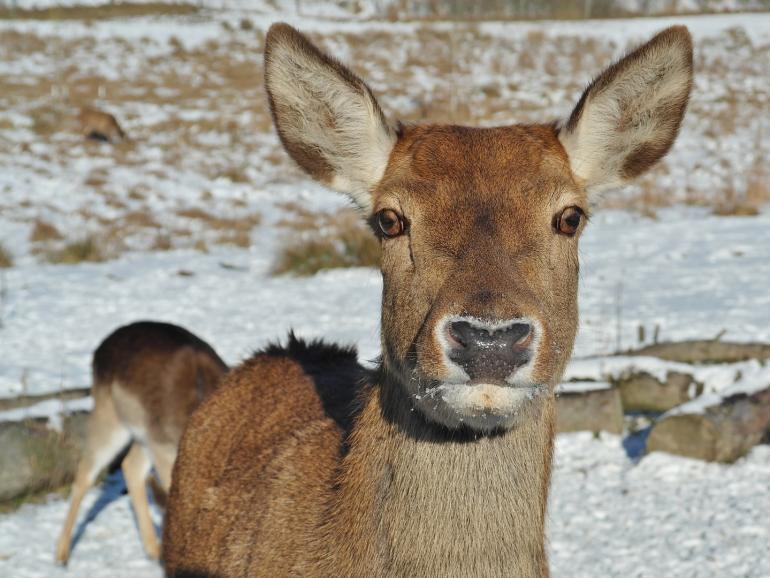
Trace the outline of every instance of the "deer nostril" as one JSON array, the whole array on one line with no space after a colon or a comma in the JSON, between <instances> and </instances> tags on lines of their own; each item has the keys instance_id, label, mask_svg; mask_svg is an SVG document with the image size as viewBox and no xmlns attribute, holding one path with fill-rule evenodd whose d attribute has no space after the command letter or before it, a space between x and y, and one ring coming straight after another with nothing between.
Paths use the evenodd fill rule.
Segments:
<instances>
[{"instance_id":1,"label":"deer nostril","mask_svg":"<svg viewBox=\"0 0 770 578\"><path fill-rule=\"evenodd\" d=\"M447 331L450 343L457 348L464 348L468 346L472 332L470 324L467 322L461 321L459 322L455 322L448 324Z\"/></svg>"},{"instance_id":2,"label":"deer nostril","mask_svg":"<svg viewBox=\"0 0 770 578\"><path fill-rule=\"evenodd\" d=\"M533 340L533 327L527 322L514 322L509 325L497 328L473 321L459 320L448 324L446 332L450 348L447 352L451 360L461 366L472 378L485 376L497 379L504 379L517 368L529 362L531 355L530 346Z\"/></svg>"},{"instance_id":3,"label":"deer nostril","mask_svg":"<svg viewBox=\"0 0 770 578\"><path fill-rule=\"evenodd\" d=\"M531 343L533 334L531 326L528 324L515 324L514 327L518 327L515 332L518 337L514 337L514 345L519 346L526 346Z\"/></svg>"}]
</instances>

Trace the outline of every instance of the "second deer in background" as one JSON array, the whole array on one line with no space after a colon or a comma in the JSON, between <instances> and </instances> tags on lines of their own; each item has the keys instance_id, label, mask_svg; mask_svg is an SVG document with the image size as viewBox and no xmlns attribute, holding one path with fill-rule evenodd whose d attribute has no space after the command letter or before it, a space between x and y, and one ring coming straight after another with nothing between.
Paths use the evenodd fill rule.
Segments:
<instances>
[{"instance_id":1,"label":"second deer in background","mask_svg":"<svg viewBox=\"0 0 770 578\"><path fill-rule=\"evenodd\" d=\"M66 565L70 554L72 534L81 502L101 471L125 449L130 447L121 464L144 546L149 558L159 558L160 548L150 514L146 485L147 478L154 465L163 491L168 491L179 440L191 413L215 388L227 370L226 364L208 344L182 327L160 322L143 321L120 327L104 340L94 353L92 392L95 406L90 417L87 438L72 488L70 508L57 544L56 561Z\"/></svg>"}]
</instances>

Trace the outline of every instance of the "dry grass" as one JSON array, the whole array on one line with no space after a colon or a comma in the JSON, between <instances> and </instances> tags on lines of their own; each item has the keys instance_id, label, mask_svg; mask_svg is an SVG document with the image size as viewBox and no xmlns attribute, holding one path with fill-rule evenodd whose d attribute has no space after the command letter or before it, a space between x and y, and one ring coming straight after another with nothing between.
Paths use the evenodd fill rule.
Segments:
<instances>
[{"instance_id":1,"label":"dry grass","mask_svg":"<svg viewBox=\"0 0 770 578\"><path fill-rule=\"evenodd\" d=\"M135 229L146 228L155 229L160 228L160 225L148 208L141 210L135 210L127 213L119 219L117 221L123 225L123 226Z\"/></svg>"},{"instance_id":2,"label":"dry grass","mask_svg":"<svg viewBox=\"0 0 770 578\"><path fill-rule=\"evenodd\" d=\"M194 14L200 9L192 4L154 2L140 3L122 2L91 6L85 5L58 6L45 8L15 8L13 1L10 6L0 6L0 19L7 20L93 20L150 16L164 16Z\"/></svg>"},{"instance_id":3,"label":"dry grass","mask_svg":"<svg viewBox=\"0 0 770 578\"><path fill-rule=\"evenodd\" d=\"M100 168L101 169L95 169L91 171L84 181L85 185L93 188L98 190L103 188L107 184L108 178L108 171Z\"/></svg>"},{"instance_id":4,"label":"dry grass","mask_svg":"<svg viewBox=\"0 0 770 578\"><path fill-rule=\"evenodd\" d=\"M232 166L219 173L218 176L229 179L233 183L248 183L250 180L247 174L245 166Z\"/></svg>"},{"instance_id":5,"label":"dry grass","mask_svg":"<svg viewBox=\"0 0 770 578\"><path fill-rule=\"evenodd\" d=\"M216 240L218 244L228 245L232 245L243 248L248 248L251 244L251 237L248 230L233 230L232 231L224 232L218 236Z\"/></svg>"},{"instance_id":6,"label":"dry grass","mask_svg":"<svg viewBox=\"0 0 770 578\"><path fill-rule=\"evenodd\" d=\"M65 115L61 108L53 105L41 105L29 111L29 115L32 121L32 129L38 136L49 136L61 130L64 123Z\"/></svg>"},{"instance_id":7,"label":"dry grass","mask_svg":"<svg viewBox=\"0 0 770 578\"><path fill-rule=\"evenodd\" d=\"M200 222L210 229L216 230L237 231L249 233L255 227L261 223L262 219L261 214L257 212L247 213L243 215L232 217L224 217L215 215L199 207L189 207L191 208L177 210L175 215Z\"/></svg>"},{"instance_id":8,"label":"dry grass","mask_svg":"<svg viewBox=\"0 0 770 578\"><path fill-rule=\"evenodd\" d=\"M171 251L174 247L173 241L170 235L162 232L158 232L155 237L150 249L157 251Z\"/></svg>"},{"instance_id":9,"label":"dry grass","mask_svg":"<svg viewBox=\"0 0 770 578\"><path fill-rule=\"evenodd\" d=\"M13 258L9 251L0 243L0 268L9 268L13 266Z\"/></svg>"},{"instance_id":10,"label":"dry grass","mask_svg":"<svg viewBox=\"0 0 770 578\"><path fill-rule=\"evenodd\" d=\"M722 197L713 209L714 214L720 216L756 216L763 205L770 203L770 178L766 169L758 160L752 167L751 171L746 176L745 189L741 192L735 187L735 183L732 179L726 184Z\"/></svg>"},{"instance_id":11,"label":"dry grass","mask_svg":"<svg viewBox=\"0 0 770 578\"><path fill-rule=\"evenodd\" d=\"M112 252L106 248L104 240L93 235L89 235L80 239L69 242L60 248L46 251L44 255L46 261L53 264L74 264L84 262L101 262L106 260L110 257Z\"/></svg>"},{"instance_id":12,"label":"dry grass","mask_svg":"<svg viewBox=\"0 0 770 578\"><path fill-rule=\"evenodd\" d=\"M39 218L35 220L29 239L32 243L47 242L62 239L63 237L59 230L52 224Z\"/></svg>"},{"instance_id":13,"label":"dry grass","mask_svg":"<svg viewBox=\"0 0 770 578\"><path fill-rule=\"evenodd\" d=\"M764 166L757 162L752 171L747 178L746 198L747 202L755 206L770 203L770 172Z\"/></svg>"},{"instance_id":14,"label":"dry grass","mask_svg":"<svg viewBox=\"0 0 770 578\"><path fill-rule=\"evenodd\" d=\"M291 220L283 221L280 225L291 230L293 234L287 236L280 248L272 269L273 274L289 274L301 276L312 275L324 269L359 267L378 267L380 262L380 243L370 230L361 222L360 218L355 212L348 210L337 213L310 213L303 210Z\"/></svg>"},{"instance_id":15,"label":"dry grass","mask_svg":"<svg viewBox=\"0 0 770 578\"><path fill-rule=\"evenodd\" d=\"M601 207L609 209L618 209L630 211L651 219L657 219L657 210L673 205L669 190L662 189L656 184L655 175L649 175L640 179L632 194L620 195L610 195L602 200Z\"/></svg>"}]
</instances>

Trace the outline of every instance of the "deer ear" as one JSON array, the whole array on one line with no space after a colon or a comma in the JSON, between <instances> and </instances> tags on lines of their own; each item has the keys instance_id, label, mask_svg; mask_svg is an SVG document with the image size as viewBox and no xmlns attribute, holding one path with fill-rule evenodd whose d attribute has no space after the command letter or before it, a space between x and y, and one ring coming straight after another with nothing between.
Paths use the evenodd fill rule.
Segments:
<instances>
[{"instance_id":1,"label":"deer ear","mask_svg":"<svg viewBox=\"0 0 770 578\"><path fill-rule=\"evenodd\" d=\"M265 80L272 116L283 146L295 161L314 178L336 190L348 194L364 210L371 210L371 189L381 180L396 138L396 133L386 120L382 111L367 85L341 63L323 53L298 31L284 23L276 23L268 31L265 49Z\"/></svg>"},{"instance_id":2,"label":"deer ear","mask_svg":"<svg viewBox=\"0 0 770 578\"><path fill-rule=\"evenodd\" d=\"M572 171L591 193L622 184L643 173L666 154L676 138L687 104L692 84L692 40L685 26L675 26L662 31L649 41L609 67L588 86L569 118L560 131L559 137L570 159Z\"/></svg>"}]
</instances>

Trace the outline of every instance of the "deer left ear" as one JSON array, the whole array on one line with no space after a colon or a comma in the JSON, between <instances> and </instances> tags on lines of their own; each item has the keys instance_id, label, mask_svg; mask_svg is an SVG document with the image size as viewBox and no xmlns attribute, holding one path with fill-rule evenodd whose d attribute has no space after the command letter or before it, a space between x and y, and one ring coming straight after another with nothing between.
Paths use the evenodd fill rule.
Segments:
<instances>
[{"instance_id":1,"label":"deer left ear","mask_svg":"<svg viewBox=\"0 0 770 578\"><path fill-rule=\"evenodd\" d=\"M317 180L340 192L347 193L366 213L372 209L371 192L383 175L397 137L396 132L386 118L368 86L355 74L335 59L323 53L302 34L287 24L278 23L271 26L266 37L265 56L265 82L274 123L285 149L304 170Z\"/></svg>"},{"instance_id":2,"label":"deer left ear","mask_svg":"<svg viewBox=\"0 0 770 578\"><path fill-rule=\"evenodd\" d=\"M649 41L609 67L589 85L567 121L560 130L559 137L570 159L572 171L591 193L623 184L645 172L668 152L676 137L685 112L692 84L692 41L686 26L675 26L662 31Z\"/></svg>"}]
</instances>

